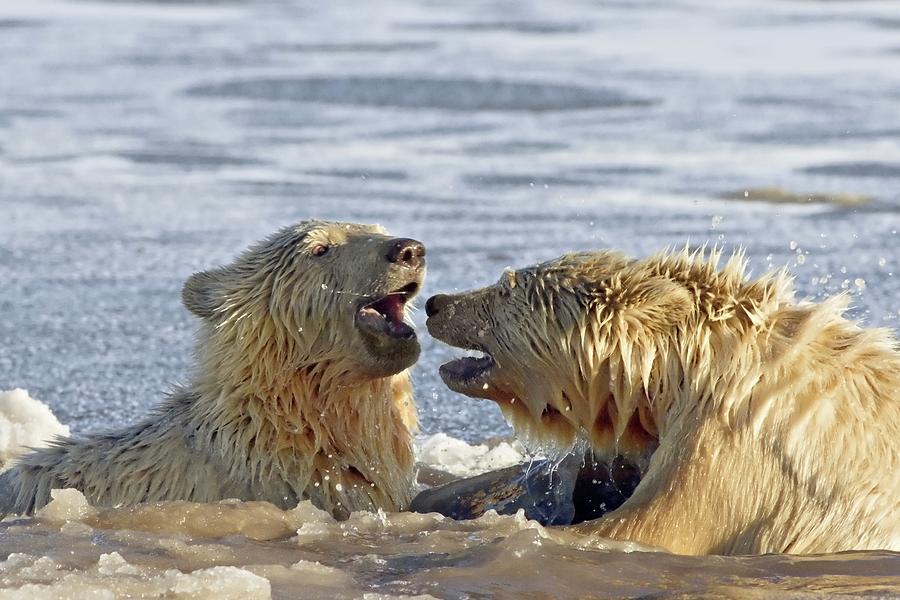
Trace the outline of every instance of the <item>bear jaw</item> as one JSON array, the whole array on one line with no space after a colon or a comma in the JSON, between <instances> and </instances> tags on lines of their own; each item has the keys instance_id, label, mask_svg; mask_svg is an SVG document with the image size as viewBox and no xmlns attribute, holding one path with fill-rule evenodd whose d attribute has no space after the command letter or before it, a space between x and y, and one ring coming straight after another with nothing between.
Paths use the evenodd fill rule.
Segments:
<instances>
[{"instance_id":1,"label":"bear jaw","mask_svg":"<svg viewBox=\"0 0 900 600\"><path fill-rule=\"evenodd\" d=\"M420 347L414 328L405 320L407 306L421 288L422 274L413 274L410 281L384 294L367 297L357 304L353 319L353 324L361 344L361 350L358 354L359 367L371 378L387 377L401 372L412 366L419 359Z\"/></svg>"}]
</instances>

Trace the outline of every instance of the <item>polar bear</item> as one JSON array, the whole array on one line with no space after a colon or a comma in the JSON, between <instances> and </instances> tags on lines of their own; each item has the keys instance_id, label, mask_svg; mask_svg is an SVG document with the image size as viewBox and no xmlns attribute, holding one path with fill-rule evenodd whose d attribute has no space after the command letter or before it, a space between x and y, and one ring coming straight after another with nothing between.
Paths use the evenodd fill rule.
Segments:
<instances>
[{"instance_id":1,"label":"polar bear","mask_svg":"<svg viewBox=\"0 0 900 600\"><path fill-rule=\"evenodd\" d=\"M404 510L413 492L414 460L412 437L417 421L407 369L418 359L419 347L415 332L405 319L406 306L420 288L425 274L425 247L414 239L390 237L381 227L311 220L283 229L245 252L230 265L195 274L183 285L183 304L201 320L196 345L197 364L186 385L178 389L145 420L126 429L79 438L63 438L20 457L0 478L0 513L29 514L49 501L51 488L78 488L94 505L116 505L165 500L213 501L229 498L268 501L286 509L305 499L341 518L356 510Z\"/></svg>"},{"instance_id":2,"label":"polar bear","mask_svg":"<svg viewBox=\"0 0 900 600\"><path fill-rule=\"evenodd\" d=\"M589 534L644 543L687 554L819 553L855 549L900 549L900 354L896 339L883 329L864 329L844 317L847 296L837 296L820 304L794 300L790 279L783 270L752 281L745 278L746 262L739 252L719 269L721 251L682 251L635 260L615 251L575 253L530 268L506 272L495 285L461 294L433 296L426 304L428 332L450 345L480 352L443 365L439 373L449 388L472 397L493 400L520 434L541 444L567 448L576 440L587 439L597 453L626 458L642 468L642 479L629 499L618 509L574 528Z\"/></svg>"}]
</instances>

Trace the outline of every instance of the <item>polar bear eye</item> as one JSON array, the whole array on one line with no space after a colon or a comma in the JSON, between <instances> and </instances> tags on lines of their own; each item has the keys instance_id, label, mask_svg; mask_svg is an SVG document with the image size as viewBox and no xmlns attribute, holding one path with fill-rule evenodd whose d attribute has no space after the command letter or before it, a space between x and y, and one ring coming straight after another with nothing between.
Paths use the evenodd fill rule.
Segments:
<instances>
[{"instance_id":1,"label":"polar bear eye","mask_svg":"<svg viewBox=\"0 0 900 600\"><path fill-rule=\"evenodd\" d=\"M311 254L316 257L324 256L329 250L329 246L322 244L318 244L313 246L311 250Z\"/></svg>"}]
</instances>

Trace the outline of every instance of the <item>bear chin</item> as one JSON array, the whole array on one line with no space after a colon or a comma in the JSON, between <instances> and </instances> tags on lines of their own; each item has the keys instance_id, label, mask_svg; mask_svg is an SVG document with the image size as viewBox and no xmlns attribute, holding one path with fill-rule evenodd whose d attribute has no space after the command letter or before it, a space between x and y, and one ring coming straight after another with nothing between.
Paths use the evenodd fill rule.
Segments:
<instances>
[{"instance_id":1,"label":"bear chin","mask_svg":"<svg viewBox=\"0 0 900 600\"><path fill-rule=\"evenodd\" d=\"M421 348L419 343L415 337L408 339L392 339L381 336L374 336L368 333L360 331L359 336L364 350L359 357L359 371L372 378L381 378L397 374L413 366L419 357Z\"/></svg>"}]
</instances>

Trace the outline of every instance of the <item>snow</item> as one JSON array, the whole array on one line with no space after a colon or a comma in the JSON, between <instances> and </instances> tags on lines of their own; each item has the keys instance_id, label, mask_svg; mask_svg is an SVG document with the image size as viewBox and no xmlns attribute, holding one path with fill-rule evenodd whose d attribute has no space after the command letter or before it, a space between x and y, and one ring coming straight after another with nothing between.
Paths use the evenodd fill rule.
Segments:
<instances>
[{"instance_id":1,"label":"snow","mask_svg":"<svg viewBox=\"0 0 900 600\"><path fill-rule=\"evenodd\" d=\"M57 436L67 436L70 428L60 423L47 405L31 397L26 390L18 388L7 391L0 391L0 470L7 466L10 460L21 453L29 447L35 447Z\"/></svg>"},{"instance_id":2,"label":"snow","mask_svg":"<svg viewBox=\"0 0 900 600\"><path fill-rule=\"evenodd\" d=\"M482 443L471 444L443 433L438 433L430 436L425 436L419 439L417 445L417 455L419 462L461 477L467 477L521 463L526 459L526 451L519 442L502 441L492 446Z\"/></svg>"}]
</instances>

